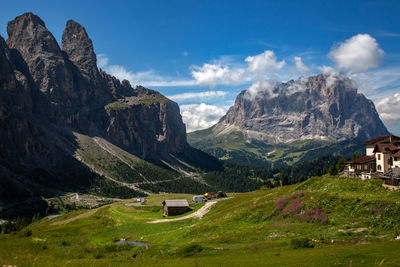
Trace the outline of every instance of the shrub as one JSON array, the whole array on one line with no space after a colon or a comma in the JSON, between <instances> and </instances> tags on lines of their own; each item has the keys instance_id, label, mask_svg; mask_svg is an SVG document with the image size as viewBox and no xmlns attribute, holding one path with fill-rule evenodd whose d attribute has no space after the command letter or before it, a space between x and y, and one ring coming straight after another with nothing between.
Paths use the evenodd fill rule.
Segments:
<instances>
[{"instance_id":1,"label":"shrub","mask_svg":"<svg viewBox=\"0 0 400 267\"><path fill-rule=\"evenodd\" d=\"M259 223L264 221L267 219L264 216L264 214L262 210L259 210L249 216L248 219L249 222L254 223Z\"/></svg>"},{"instance_id":2,"label":"shrub","mask_svg":"<svg viewBox=\"0 0 400 267\"><path fill-rule=\"evenodd\" d=\"M32 235L32 230L28 229L24 229L22 232L21 230L20 237L28 237Z\"/></svg>"},{"instance_id":3,"label":"shrub","mask_svg":"<svg viewBox=\"0 0 400 267\"><path fill-rule=\"evenodd\" d=\"M179 254L185 257L189 257L197 254L204 250L205 249L201 246L197 244L192 244L182 247L179 251L178 249L178 254Z\"/></svg>"},{"instance_id":4,"label":"shrub","mask_svg":"<svg viewBox=\"0 0 400 267\"><path fill-rule=\"evenodd\" d=\"M314 243L313 243L307 238L300 238L298 239L292 239L290 243L290 247L294 249L305 248L312 248L314 247Z\"/></svg>"}]
</instances>

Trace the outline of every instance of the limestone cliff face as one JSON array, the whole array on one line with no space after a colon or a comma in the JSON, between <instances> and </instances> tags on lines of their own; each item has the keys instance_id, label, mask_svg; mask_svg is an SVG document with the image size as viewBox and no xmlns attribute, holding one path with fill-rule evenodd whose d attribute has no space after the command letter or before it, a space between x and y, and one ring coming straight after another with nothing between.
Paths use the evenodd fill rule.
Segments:
<instances>
[{"instance_id":1,"label":"limestone cliff face","mask_svg":"<svg viewBox=\"0 0 400 267\"><path fill-rule=\"evenodd\" d=\"M286 83L272 85L268 88L263 88L257 92L243 91L237 97L235 103L226 114L214 128L214 134L223 134L232 130L242 131L251 139L267 141L272 143L287 142L302 139L337 140L356 138L365 140L389 133L380 119L373 102L360 93L349 79L340 74L322 74L312 77L304 78Z\"/></svg>"},{"instance_id":2,"label":"limestone cliff face","mask_svg":"<svg viewBox=\"0 0 400 267\"><path fill-rule=\"evenodd\" d=\"M19 53L26 64L27 70L35 86L47 100L43 105L51 106L47 111L49 119L58 126L66 126L93 135L101 135L117 145L121 145L129 151L143 157L151 155L164 155L181 152L186 146L186 132L177 105L158 93L143 88L133 89L128 81L120 81L97 68L97 63L92 42L83 26L72 20L67 21L62 37L62 50L53 36L47 29L43 21L37 16L31 13L26 13L16 18L8 24L7 30L9 37L7 41L8 46ZM113 103L122 103L125 108L114 108ZM142 102L141 97L148 100Z\"/></svg>"},{"instance_id":3,"label":"limestone cliff face","mask_svg":"<svg viewBox=\"0 0 400 267\"><path fill-rule=\"evenodd\" d=\"M186 130L180 114L178 105L155 91L144 88L140 86L136 88L134 96L122 98L117 101L106 106L107 115L107 119L103 128L106 129L105 135L107 139L123 148L136 154L143 158L153 157L157 157L155 153L159 153L158 156L165 156L169 153L177 154L186 148Z\"/></svg>"},{"instance_id":4,"label":"limestone cliff face","mask_svg":"<svg viewBox=\"0 0 400 267\"><path fill-rule=\"evenodd\" d=\"M177 104L155 91L139 87L133 89L128 81L122 81L98 69L92 42L83 27L73 20L68 21L62 37L62 50L39 16L27 12L8 23L7 31L9 37L6 42L0 35L0 216L14 216L18 214L30 214L47 204L39 197L48 194L57 194L62 191L85 189L98 175L90 170L91 166L81 162L73 155L78 147L74 131L91 137L98 136L144 159L168 160L172 153L176 155L190 149L186 142L186 131ZM15 203L19 203L19 207L15 209Z\"/></svg>"}]
</instances>

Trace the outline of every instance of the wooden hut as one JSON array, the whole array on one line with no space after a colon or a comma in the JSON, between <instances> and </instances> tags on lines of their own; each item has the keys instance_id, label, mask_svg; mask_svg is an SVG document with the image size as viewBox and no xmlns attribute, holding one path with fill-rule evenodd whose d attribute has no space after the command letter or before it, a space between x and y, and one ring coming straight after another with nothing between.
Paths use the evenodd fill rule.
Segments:
<instances>
[{"instance_id":1,"label":"wooden hut","mask_svg":"<svg viewBox=\"0 0 400 267\"><path fill-rule=\"evenodd\" d=\"M185 199L181 199L177 200L164 200L163 203L163 216L173 216L182 214L188 211L189 207L188 201Z\"/></svg>"}]
</instances>

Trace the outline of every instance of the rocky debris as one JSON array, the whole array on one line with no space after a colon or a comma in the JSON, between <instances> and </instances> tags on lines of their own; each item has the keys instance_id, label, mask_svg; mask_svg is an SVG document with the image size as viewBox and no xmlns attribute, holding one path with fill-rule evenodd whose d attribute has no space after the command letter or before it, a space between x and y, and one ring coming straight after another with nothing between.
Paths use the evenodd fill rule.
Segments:
<instances>
[{"instance_id":1,"label":"rocky debris","mask_svg":"<svg viewBox=\"0 0 400 267\"><path fill-rule=\"evenodd\" d=\"M235 103L213 129L214 135L223 135L232 131L242 131L249 139L266 141L270 143L290 142L301 139L312 139L336 141L357 138L364 140L389 133L380 119L373 102L358 92L351 80L339 74L322 74L308 78L301 78L296 81L290 81L286 83L276 84L270 88L266 88L255 93L248 91L242 91L237 97Z\"/></svg>"}]
</instances>

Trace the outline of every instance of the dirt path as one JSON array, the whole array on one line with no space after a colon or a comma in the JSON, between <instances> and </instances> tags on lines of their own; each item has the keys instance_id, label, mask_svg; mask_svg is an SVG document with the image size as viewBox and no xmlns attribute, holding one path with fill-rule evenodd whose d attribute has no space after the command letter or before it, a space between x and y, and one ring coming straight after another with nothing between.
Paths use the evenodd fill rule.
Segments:
<instances>
[{"instance_id":1,"label":"dirt path","mask_svg":"<svg viewBox=\"0 0 400 267\"><path fill-rule=\"evenodd\" d=\"M228 198L227 198L210 201L206 202L206 204L194 213L182 217L171 219L164 219L146 222L149 223L153 223L151 224L159 223L163 223L167 222L178 221L187 219L192 218L197 218L201 219L204 215L208 213L213 205L214 205L219 201L229 199L232 197Z\"/></svg>"}]
</instances>

